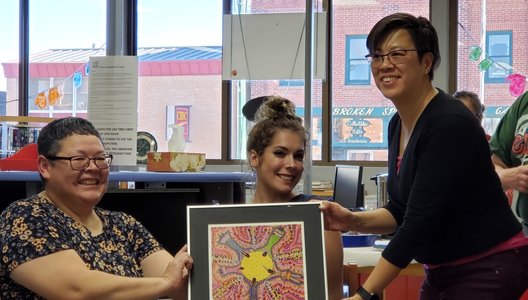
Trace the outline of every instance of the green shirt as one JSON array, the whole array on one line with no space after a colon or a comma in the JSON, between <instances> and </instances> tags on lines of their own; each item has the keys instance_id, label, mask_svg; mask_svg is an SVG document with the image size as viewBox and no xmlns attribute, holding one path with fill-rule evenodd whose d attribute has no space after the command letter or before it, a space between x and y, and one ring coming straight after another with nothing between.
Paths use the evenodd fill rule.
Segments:
<instances>
[{"instance_id":1,"label":"green shirt","mask_svg":"<svg viewBox=\"0 0 528 300\"><path fill-rule=\"evenodd\" d=\"M497 156L505 163L507 167L515 167L528 164L528 92L524 92L512 105L502 118L490 142L491 153ZM519 193L516 209L517 214L522 218L525 223L528 223L528 194L523 193Z\"/></svg>"}]
</instances>

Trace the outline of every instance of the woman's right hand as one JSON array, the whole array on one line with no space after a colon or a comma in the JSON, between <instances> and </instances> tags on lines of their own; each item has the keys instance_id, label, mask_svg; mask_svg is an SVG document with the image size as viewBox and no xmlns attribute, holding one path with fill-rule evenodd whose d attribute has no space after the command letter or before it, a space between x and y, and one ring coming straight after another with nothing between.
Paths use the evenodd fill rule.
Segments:
<instances>
[{"instance_id":1,"label":"woman's right hand","mask_svg":"<svg viewBox=\"0 0 528 300\"><path fill-rule=\"evenodd\" d=\"M524 193L528 193L528 165L523 165L515 167L508 167L497 154L492 154L492 160L494 164L497 173L500 179L502 186L505 191L509 189L514 189L520 192Z\"/></svg>"},{"instance_id":2,"label":"woman's right hand","mask_svg":"<svg viewBox=\"0 0 528 300\"><path fill-rule=\"evenodd\" d=\"M327 201L322 201L320 205L320 209L324 214L324 225L326 230L341 231L351 231L354 227L355 218L354 213L338 204L338 203Z\"/></svg>"},{"instance_id":3,"label":"woman's right hand","mask_svg":"<svg viewBox=\"0 0 528 300\"><path fill-rule=\"evenodd\" d=\"M187 244L180 249L180 250L174 257L172 261L168 265L165 271L163 276L168 282L170 286L170 292L168 296L174 299L187 299L187 283L190 271L192 269L193 261L191 257L187 251Z\"/></svg>"}]
</instances>

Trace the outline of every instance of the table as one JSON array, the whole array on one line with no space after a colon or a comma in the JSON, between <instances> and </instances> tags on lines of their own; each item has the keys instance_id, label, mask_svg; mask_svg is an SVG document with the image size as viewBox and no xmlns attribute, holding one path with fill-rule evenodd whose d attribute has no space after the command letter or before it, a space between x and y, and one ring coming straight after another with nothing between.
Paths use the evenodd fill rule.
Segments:
<instances>
[{"instance_id":1,"label":"table","mask_svg":"<svg viewBox=\"0 0 528 300\"><path fill-rule=\"evenodd\" d=\"M344 277L344 284L349 286L349 291L355 291L368 277L381 257L381 250L370 247L352 247L343 249ZM409 266L401 271L399 276L385 289L382 298L386 300L414 299L418 299L419 291L424 274L423 266L414 260Z\"/></svg>"},{"instance_id":2,"label":"table","mask_svg":"<svg viewBox=\"0 0 528 300\"><path fill-rule=\"evenodd\" d=\"M318 196L325 197L329 197L329 198L333 196L333 189L329 189L331 190L312 190L312 194Z\"/></svg>"}]
</instances>

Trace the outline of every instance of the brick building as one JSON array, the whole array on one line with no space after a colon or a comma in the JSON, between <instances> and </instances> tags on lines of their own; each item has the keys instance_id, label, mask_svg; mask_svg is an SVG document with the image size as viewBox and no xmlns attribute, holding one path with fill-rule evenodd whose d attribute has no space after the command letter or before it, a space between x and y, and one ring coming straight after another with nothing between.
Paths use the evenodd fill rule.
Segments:
<instances>
[{"instance_id":1,"label":"brick building","mask_svg":"<svg viewBox=\"0 0 528 300\"><path fill-rule=\"evenodd\" d=\"M391 103L381 95L373 83L368 65L362 57L365 53L364 42L369 31L376 21L388 14L401 11L406 11L425 16L429 16L429 2L401 0L389 2L368 0L363 1L337 0L332 2L331 25L331 83L329 93L332 104L332 160L386 160L386 128L394 110ZM218 158L221 147L221 137L217 134L211 134L211 128L222 128L221 92L222 46L206 47L170 47L138 49L140 65L139 76L139 119L138 129L155 133L161 149L165 151L170 133L167 126L178 121L176 116L185 114L187 146L186 151L206 152L208 158ZM500 0L460 0L459 9L457 76L458 88L477 92L482 98L487 107L485 114L485 128L490 134L499 119L515 98L509 94L509 82L504 79L509 73L528 74L528 25L524 18L528 13L528 5L525 0L512 0L506 5ZM30 115L57 116L74 114L86 116L87 84L86 76L81 86L74 93L74 85L67 80L75 71L82 70L89 56L105 55L103 49L58 49L36 54L30 59L31 97L64 80L64 98L62 107L40 110L30 101ZM271 94L280 94L296 102L300 115L304 109L304 86L302 81L269 80L233 84L232 95L242 95L242 84L245 91L244 99L233 99L233 106L255 97ZM253 0L248 13L267 13L304 12L305 1ZM312 134L314 159L320 155L320 134L322 90L323 82L316 79L314 86ZM495 63L484 73L477 68L484 55L476 61L468 59L473 46L480 46ZM18 68L15 63L2 63L8 82L7 99L11 93L16 96ZM16 102L7 104L7 114L17 114ZM482 11L484 2L486 7L485 34L481 34L483 24ZM318 11L322 5L317 4Z\"/></svg>"}]
</instances>

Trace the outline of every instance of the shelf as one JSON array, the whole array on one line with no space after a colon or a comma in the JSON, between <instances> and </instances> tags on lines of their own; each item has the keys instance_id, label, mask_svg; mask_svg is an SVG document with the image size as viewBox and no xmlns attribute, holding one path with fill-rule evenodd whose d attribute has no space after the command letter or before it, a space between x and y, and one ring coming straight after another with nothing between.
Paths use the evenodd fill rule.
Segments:
<instances>
[{"instance_id":1,"label":"shelf","mask_svg":"<svg viewBox=\"0 0 528 300\"><path fill-rule=\"evenodd\" d=\"M31 123L49 123L54 120L56 120L54 118L42 117L19 116L0 116L0 122L10 122Z\"/></svg>"}]
</instances>

